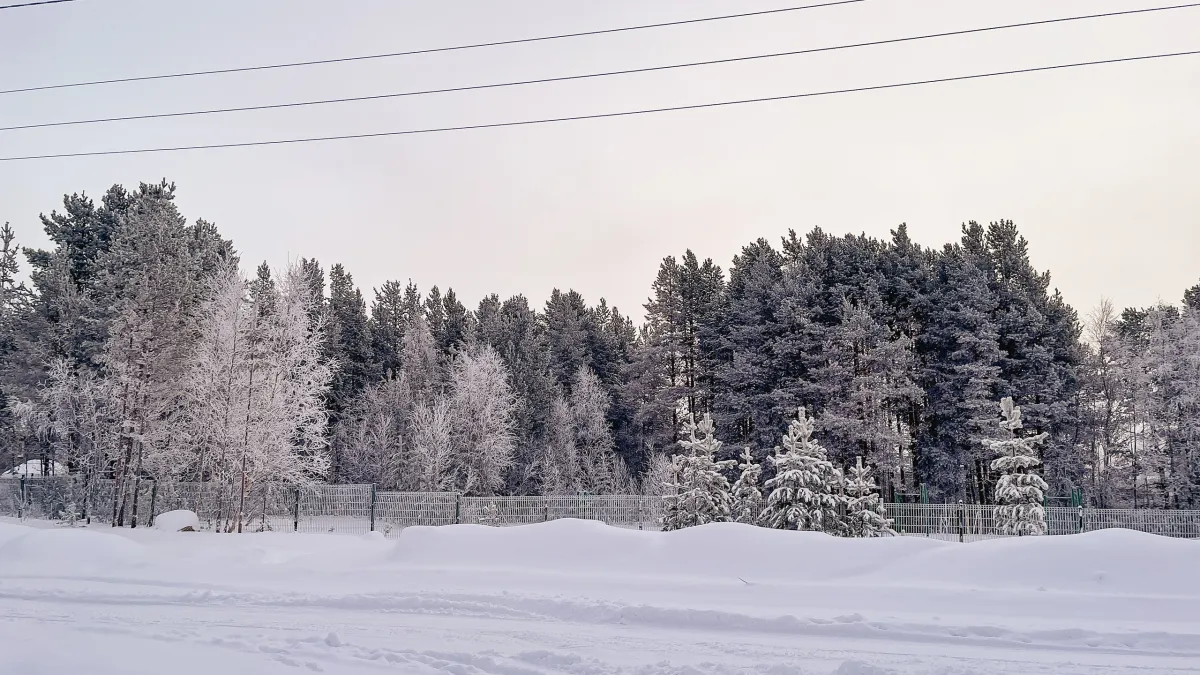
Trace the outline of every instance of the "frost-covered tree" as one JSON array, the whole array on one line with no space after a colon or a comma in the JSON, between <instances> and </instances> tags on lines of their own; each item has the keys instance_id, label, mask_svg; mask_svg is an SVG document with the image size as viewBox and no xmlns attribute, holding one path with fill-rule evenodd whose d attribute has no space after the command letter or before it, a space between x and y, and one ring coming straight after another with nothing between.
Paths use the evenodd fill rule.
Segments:
<instances>
[{"instance_id":1,"label":"frost-covered tree","mask_svg":"<svg viewBox=\"0 0 1200 675\"><path fill-rule=\"evenodd\" d=\"M762 466L757 462L748 446L739 457L740 463L738 464L739 476L731 488L732 505L731 510L731 518L733 522L754 525L759 524L763 509L764 501L760 485Z\"/></svg>"},{"instance_id":2,"label":"frost-covered tree","mask_svg":"<svg viewBox=\"0 0 1200 675\"><path fill-rule=\"evenodd\" d=\"M673 459L664 453L653 453L646 463L647 467L640 480L638 494L649 497L665 497L673 484Z\"/></svg>"},{"instance_id":3,"label":"frost-covered tree","mask_svg":"<svg viewBox=\"0 0 1200 675\"><path fill-rule=\"evenodd\" d=\"M334 443L339 451L341 478L351 483L371 483L384 490L418 490L417 481L420 471L411 441L411 424L414 404L405 377L402 373L366 387L345 412L334 435Z\"/></svg>"},{"instance_id":4,"label":"frost-covered tree","mask_svg":"<svg viewBox=\"0 0 1200 675\"><path fill-rule=\"evenodd\" d=\"M414 450L417 487L418 491L450 491L456 489L452 460L455 452L453 412L449 400L444 397L438 397L430 402L416 404L412 424L413 434L412 443Z\"/></svg>"},{"instance_id":5,"label":"frost-covered tree","mask_svg":"<svg viewBox=\"0 0 1200 675\"><path fill-rule=\"evenodd\" d=\"M836 533L840 530L839 505L839 474L827 457L825 449L812 438L815 423L801 406L796 419L791 421L782 441L782 447L777 446L775 454L769 458L775 469L775 476L765 483L768 494L767 503L762 516L764 526L781 529L809 530Z\"/></svg>"},{"instance_id":6,"label":"frost-covered tree","mask_svg":"<svg viewBox=\"0 0 1200 675\"><path fill-rule=\"evenodd\" d=\"M114 405L117 401L111 382L87 368L74 369L66 358L59 358L50 364L46 382L40 392L40 402L47 428L44 432L53 450L54 459L73 468L81 478L81 491L84 496L81 517L90 523L90 496L95 486L95 482L117 456L118 418Z\"/></svg>"},{"instance_id":7,"label":"frost-covered tree","mask_svg":"<svg viewBox=\"0 0 1200 675\"><path fill-rule=\"evenodd\" d=\"M569 396L555 400L547 417L545 450L539 460L543 494L575 494L581 492L593 494L612 494L628 490L630 486L628 471L623 460L616 455L608 415L611 398L596 375L588 366L580 366L575 375Z\"/></svg>"},{"instance_id":8,"label":"frost-covered tree","mask_svg":"<svg viewBox=\"0 0 1200 675\"><path fill-rule=\"evenodd\" d=\"M332 374L321 358L322 326L311 324L311 287L300 267L293 266L287 270L277 287L265 273L250 285L233 268L223 272L202 312L200 336L183 376L180 413L168 427L170 436L156 436L156 445L172 450L162 455L157 475L186 474L231 485L238 496L237 507L227 527L241 531L247 494L254 485L269 481L305 486L326 475L329 465L326 434L327 416L325 402Z\"/></svg>"},{"instance_id":9,"label":"frost-covered tree","mask_svg":"<svg viewBox=\"0 0 1200 675\"><path fill-rule=\"evenodd\" d=\"M437 346L429 324L423 316L418 314L413 317L407 327L402 340L401 369L404 374L414 400L427 403L443 392L445 379L439 360Z\"/></svg>"},{"instance_id":10,"label":"frost-covered tree","mask_svg":"<svg viewBox=\"0 0 1200 675\"><path fill-rule=\"evenodd\" d=\"M502 485L515 448L515 400L503 361L492 347L485 346L476 350L460 352L451 369L449 399L452 416L453 446L452 468L455 488L468 495L487 496L495 494Z\"/></svg>"},{"instance_id":11,"label":"frost-covered tree","mask_svg":"<svg viewBox=\"0 0 1200 675\"><path fill-rule=\"evenodd\" d=\"M999 426L1004 437L1000 439L983 439L984 446L1000 456L991 462L991 469L1002 474L996 485L994 515L997 527L1002 533L1016 535L1040 535L1046 532L1045 514L1043 504L1047 485L1040 476L1032 472L1040 463L1033 446L1044 441L1048 434L1044 432L1034 436L1018 437L1015 433L1022 428L1021 408L1014 405L1011 397L1005 397L1000 403L1002 417Z\"/></svg>"},{"instance_id":12,"label":"frost-covered tree","mask_svg":"<svg viewBox=\"0 0 1200 675\"><path fill-rule=\"evenodd\" d=\"M887 536L895 534L891 527L892 521L888 519L870 467L863 464L861 457L857 457L855 466L851 467L845 481L843 500L845 504L844 531L847 537L870 537Z\"/></svg>"},{"instance_id":13,"label":"frost-covered tree","mask_svg":"<svg viewBox=\"0 0 1200 675\"><path fill-rule=\"evenodd\" d=\"M714 425L710 416L706 415L698 425L691 415L683 425L680 443L684 450L674 458L672 477L664 496L663 530L671 530L717 522L728 522L731 514L730 486L723 472L737 462L730 460L717 462L714 458L723 444L714 437Z\"/></svg>"},{"instance_id":14,"label":"frost-covered tree","mask_svg":"<svg viewBox=\"0 0 1200 675\"><path fill-rule=\"evenodd\" d=\"M541 478L541 495L560 495L575 494L582 489L579 485L579 455L574 430L574 422L570 404L560 396L552 402L546 421L546 436L543 450L538 460L538 472Z\"/></svg>"},{"instance_id":15,"label":"frost-covered tree","mask_svg":"<svg viewBox=\"0 0 1200 675\"><path fill-rule=\"evenodd\" d=\"M120 415L119 453L115 469L117 498L113 502L112 523L123 524L128 510L136 526L139 484L148 465L156 464L155 454L167 447L152 441L166 433L159 425L179 403L176 390L195 330L193 313L202 295L205 272L192 252L193 232L172 201L173 186L164 185L139 196L120 219L120 226L108 249L96 258L103 268L98 277L97 301L108 309L108 335L102 358L105 374L113 382Z\"/></svg>"}]
</instances>

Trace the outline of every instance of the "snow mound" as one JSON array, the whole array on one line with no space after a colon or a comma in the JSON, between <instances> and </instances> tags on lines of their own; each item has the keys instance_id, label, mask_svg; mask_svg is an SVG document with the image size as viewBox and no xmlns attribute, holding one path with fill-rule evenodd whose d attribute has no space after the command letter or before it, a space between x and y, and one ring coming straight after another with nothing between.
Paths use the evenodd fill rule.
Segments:
<instances>
[{"instance_id":1,"label":"snow mound","mask_svg":"<svg viewBox=\"0 0 1200 675\"><path fill-rule=\"evenodd\" d=\"M1012 588L1041 591L1087 591L1152 595L1200 595L1200 576L1194 572L1200 568L1200 541L1165 537L1125 529L1107 529L1075 535L1011 537L940 548L919 555L892 561L887 571L896 583L998 588Z\"/></svg>"},{"instance_id":2,"label":"snow mound","mask_svg":"<svg viewBox=\"0 0 1200 675\"><path fill-rule=\"evenodd\" d=\"M962 544L911 537L845 539L818 533L777 530L734 524L713 524L670 532L644 532L610 527L598 522L565 519L539 524L500 528L481 526L415 527L404 530L389 556L393 564L428 568L501 569L563 574L717 579L745 583L808 583L842 580L877 586L917 586L929 588L980 588L1021 589L1033 592L1095 592L1105 594L1200 596L1200 541L1174 539L1125 530L1106 530L1078 535L1022 537Z\"/></svg>"},{"instance_id":3,"label":"snow mound","mask_svg":"<svg viewBox=\"0 0 1200 675\"><path fill-rule=\"evenodd\" d=\"M189 510L173 510L161 514L155 517L154 522L155 529L173 532L188 531L199 531L200 527L198 515L194 512Z\"/></svg>"},{"instance_id":4,"label":"snow mound","mask_svg":"<svg viewBox=\"0 0 1200 675\"><path fill-rule=\"evenodd\" d=\"M744 580L812 581L870 572L906 556L957 544L917 538L838 539L821 533L774 530L739 524L713 524L664 533L615 528L596 521L566 519L514 527L492 527L473 525L406 528L394 548L393 561L409 565L457 567L484 565L490 568L613 575L740 578Z\"/></svg>"},{"instance_id":5,"label":"snow mound","mask_svg":"<svg viewBox=\"0 0 1200 675\"><path fill-rule=\"evenodd\" d=\"M147 552L144 546L122 536L79 529L37 529L20 527L14 529L25 530L0 544L0 569L11 572L17 570L34 570L41 572L64 570L75 572L86 570L117 569L140 565L146 561ZM6 533L0 529L0 537Z\"/></svg>"}]
</instances>

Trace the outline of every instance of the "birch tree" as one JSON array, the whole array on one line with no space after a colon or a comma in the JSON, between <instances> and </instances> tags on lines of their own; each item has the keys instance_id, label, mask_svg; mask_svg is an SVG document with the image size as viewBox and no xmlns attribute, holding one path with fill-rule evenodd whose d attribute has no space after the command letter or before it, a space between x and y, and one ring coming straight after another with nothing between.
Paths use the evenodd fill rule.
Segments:
<instances>
[{"instance_id":1,"label":"birch tree","mask_svg":"<svg viewBox=\"0 0 1200 675\"><path fill-rule=\"evenodd\" d=\"M452 467L455 487L465 494L476 496L492 496L500 487L515 450L515 415L516 403L503 361L492 347L485 346L476 350L460 352L452 367L449 397L453 433L452 440L453 448Z\"/></svg>"}]
</instances>

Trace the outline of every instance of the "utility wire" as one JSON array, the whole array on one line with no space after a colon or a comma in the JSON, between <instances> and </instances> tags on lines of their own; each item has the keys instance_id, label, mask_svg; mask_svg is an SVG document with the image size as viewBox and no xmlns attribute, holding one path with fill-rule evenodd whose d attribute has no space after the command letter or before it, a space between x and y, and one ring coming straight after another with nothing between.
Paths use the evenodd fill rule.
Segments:
<instances>
[{"instance_id":1,"label":"utility wire","mask_svg":"<svg viewBox=\"0 0 1200 675\"><path fill-rule=\"evenodd\" d=\"M923 80L785 95L655 108L539 119L394 131L259 141L165 147L109 150L6 157L0 157L0 162L23 161L27 160L135 154L228 148L251 147L425 134L534 125L586 120L635 116L649 114L713 108L747 104L817 97L851 93L893 89L916 86L1100 65L1161 59L1200 54L1199 50L1157 54L1073 63Z\"/></svg>"},{"instance_id":2,"label":"utility wire","mask_svg":"<svg viewBox=\"0 0 1200 675\"><path fill-rule=\"evenodd\" d=\"M0 6L0 10L13 9L42 5L56 4L77 1L75 0L41 0L34 2L29 2L17 4L4 5Z\"/></svg>"},{"instance_id":3,"label":"utility wire","mask_svg":"<svg viewBox=\"0 0 1200 675\"><path fill-rule=\"evenodd\" d=\"M0 127L0 131L13 131L40 128L217 114L289 108L429 95L588 79L758 60L893 44L1067 22L1200 7L1200 1L1187 4L1085 15L1081 15L912 36L783 52L611 71L535 79L361 96L248 106L123 116L28 124Z\"/></svg>"},{"instance_id":4,"label":"utility wire","mask_svg":"<svg viewBox=\"0 0 1200 675\"><path fill-rule=\"evenodd\" d=\"M278 69L360 61L511 45L616 33L776 14L828 7L861 3L869 0L835 0L823 3L674 21L570 33L415 50L296 62L153 75L78 82L0 90L0 95L26 92L131 82Z\"/></svg>"}]
</instances>

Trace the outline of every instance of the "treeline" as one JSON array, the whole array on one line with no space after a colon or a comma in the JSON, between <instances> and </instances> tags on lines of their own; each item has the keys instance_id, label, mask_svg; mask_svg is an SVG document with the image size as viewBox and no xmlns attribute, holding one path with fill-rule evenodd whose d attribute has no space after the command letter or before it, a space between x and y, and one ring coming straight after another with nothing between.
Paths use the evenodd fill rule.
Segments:
<instances>
[{"instance_id":1,"label":"treeline","mask_svg":"<svg viewBox=\"0 0 1200 675\"><path fill-rule=\"evenodd\" d=\"M874 471L885 499L924 492L933 501L990 501L997 478L983 440L995 436L995 401L1011 396L1022 407L1027 434L1047 434L1038 458L1052 497L1080 489L1097 506L1196 507L1200 500L1200 285L1186 292L1184 305L1118 311L1103 306L1084 323L1029 260L1026 242L1011 221L963 225L961 241L938 249L920 247L901 224L889 239L790 232L777 246L762 238L744 247L727 271L691 253L664 259L653 282L642 325L613 307L556 288L541 308L522 297L487 296L470 309L451 291L390 280L365 297L343 266L304 258L289 269L242 278L234 246L203 219L189 224L174 206L174 186L164 182L128 190L116 185L97 202L79 193L65 197L63 210L41 218L53 249L23 251L31 282L16 283L21 257L11 227L3 232L0 463L45 456L98 475L254 482L269 479L369 482L401 490L451 489L486 495L662 490L652 468L678 452L686 421L711 415L726 461L743 453L762 464L801 406L811 412L817 436L835 467L849 472L860 458Z\"/></svg>"}]
</instances>

